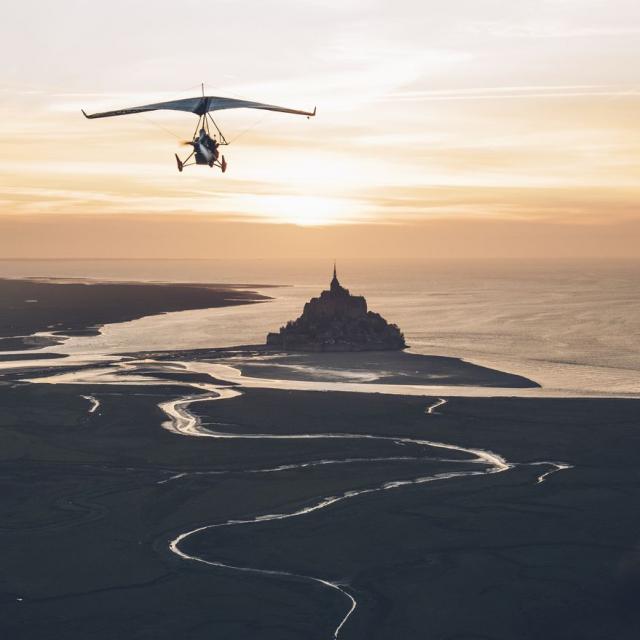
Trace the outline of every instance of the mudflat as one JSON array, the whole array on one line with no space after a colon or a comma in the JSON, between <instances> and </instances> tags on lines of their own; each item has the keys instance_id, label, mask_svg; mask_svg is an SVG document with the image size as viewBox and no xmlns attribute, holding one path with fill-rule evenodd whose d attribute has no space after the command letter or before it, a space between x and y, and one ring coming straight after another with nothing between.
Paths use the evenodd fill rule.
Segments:
<instances>
[{"instance_id":1,"label":"mudflat","mask_svg":"<svg viewBox=\"0 0 640 640\"><path fill-rule=\"evenodd\" d=\"M0 351L9 350L36 349L62 341L55 336L92 335L97 333L101 324L121 322L164 312L209 308L258 302L270 299L252 290L252 285L138 283L115 283L84 281L57 281L0 279ZM43 336L32 336L37 332L48 332L55 335Z\"/></svg>"},{"instance_id":2,"label":"mudflat","mask_svg":"<svg viewBox=\"0 0 640 640\"><path fill-rule=\"evenodd\" d=\"M536 382L521 376L477 365L457 358L417 354L406 351L392 351L300 354L282 353L266 350L267 360L254 358L244 361L236 354L238 367L244 375L261 378L270 378L290 380L318 380L323 381L351 379L384 384L480 386L510 388L531 388L539 386Z\"/></svg>"},{"instance_id":3,"label":"mudflat","mask_svg":"<svg viewBox=\"0 0 640 640\"><path fill-rule=\"evenodd\" d=\"M0 540L3 550L0 625L4 636L14 638L278 638L329 638L349 605L337 592L301 579L243 573L178 558L167 549L175 535L206 525L292 511L327 497L395 481L479 468L466 454L394 443L394 438L412 437L496 451L516 466L502 473L444 479L362 495L293 519L206 530L187 539L181 548L209 561L316 576L346 584L359 605L340 632L342 638L637 638L640 621L636 605L640 585L638 493L638 400L450 399L429 415L432 399L366 394L303 392L249 389L229 400L194 403L190 409L206 427L230 433L281 434L347 433L389 436L391 440L284 440L192 438L166 431L158 402L185 395L185 388L159 384L153 387L25 384L7 380L0 389L0 470L3 488ZM353 462L270 471L281 466L329 459ZM575 467L537 480L552 468L542 462L562 461ZM96 398L100 405L94 413L84 395Z\"/></svg>"}]
</instances>

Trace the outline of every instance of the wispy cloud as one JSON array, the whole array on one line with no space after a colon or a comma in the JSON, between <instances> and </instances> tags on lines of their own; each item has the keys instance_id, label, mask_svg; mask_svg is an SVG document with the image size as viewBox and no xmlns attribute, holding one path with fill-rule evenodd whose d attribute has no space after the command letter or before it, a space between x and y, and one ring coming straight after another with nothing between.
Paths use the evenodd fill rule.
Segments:
<instances>
[{"instance_id":1,"label":"wispy cloud","mask_svg":"<svg viewBox=\"0 0 640 640\"><path fill-rule=\"evenodd\" d=\"M53 214L193 214L201 218L307 224L371 223L382 224L443 218L585 220L639 217L636 184L640 184L637 61L640 54L638 8L629 1L615 11L606 3L592 0L539 2L482 3L466 0L450 4L432 1L310 0L272 0L253 4L249 21L245 2L203 3L198 23L212 26L201 38L188 11L171 0L157 0L153 22L142 4L119 0L86 8L100 29L78 30L78 15L68 3L46 6L34 0L11 4L0 26L0 52L7 63L0 71L0 212L13 215ZM197 94L203 78L210 93L319 109L315 120L238 110L214 114L234 144L225 150L230 167L225 176L200 166L178 174L173 154L185 152L178 142L191 134L196 119L190 114L160 113L98 121L85 121L78 110L134 105ZM34 24L27 19L37 6L42 19ZM243 38L223 25L242 24ZM27 48L39 64L14 52Z\"/></svg>"},{"instance_id":2,"label":"wispy cloud","mask_svg":"<svg viewBox=\"0 0 640 640\"><path fill-rule=\"evenodd\" d=\"M467 88L448 90L409 90L390 93L380 99L383 101L421 102L419 101L478 100L525 99L537 98L600 97L606 98L615 97L624 97L635 98L640 96L640 84L636 87L629 87L593 85L511 86L476 88Z\"/></svg>"},{"instance_id":3,"label":"wispy cloud","mask_svg":"<svg viewBox=\"0 0 640 640\"><path fill-rule=\"evenodd\" d=\"M465 27L466 31L471 34L487 34L495 37L512 38L572 38L632 37L640 35L640 26L634 25L579 25L566 23L538 22L477 21Z\"/></svg>"}]
</instances>

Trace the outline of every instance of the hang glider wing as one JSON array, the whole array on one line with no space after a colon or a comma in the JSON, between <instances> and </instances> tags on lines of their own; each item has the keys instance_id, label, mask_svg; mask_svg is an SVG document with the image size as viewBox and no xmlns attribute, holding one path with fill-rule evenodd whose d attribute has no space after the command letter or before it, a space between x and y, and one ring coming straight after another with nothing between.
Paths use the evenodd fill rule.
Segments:
<instances>
[{"instance_id":1,"label":"hang glider wing","mask_svg":"<svg viewBox=\"0 0 640 640\"><path fill-rule=\"evenodd\" d=\"M249 108L309 116L315 116L316 109L310 112L250 101L229 98L210 96L182 99L104 112L89 114L82 110L83 115L89 119L100 118L141 113L158 110L169 110L190 112L200 116L212 111L239 108Z\"/></svg>"}]
</instances>

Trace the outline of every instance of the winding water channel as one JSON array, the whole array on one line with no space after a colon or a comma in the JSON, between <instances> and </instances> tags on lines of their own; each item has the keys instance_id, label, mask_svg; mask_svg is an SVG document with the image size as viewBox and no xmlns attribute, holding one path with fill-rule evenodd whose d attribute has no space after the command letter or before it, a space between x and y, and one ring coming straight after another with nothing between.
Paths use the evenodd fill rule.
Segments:
<instances>
[{"instance_id":1,"label":"winding water channel","mask_svg":"<svg viewBox=\"0 0 640 640\"><path fill-rule=\"evenodd\" d=\"M214 382L175 382L193 390L183 396L161 402L159 406L166 416L163 428L181 436L227 439L282 440L370 440L398 445L411 445L442 453L447 451L466 454L468 458L457 458L400 456L311 460L299 463L259 469L244 469L248 473L269 473L327 465L436 460L466 466L460 470L399 480L392 478L376 485L329 496L321 496L304 506L289 512L261 514L247 519L234 519L204 524L181 533L168 541L169 550L183 560L229 570L281 579L313 582L340 594L345 601L345 612L335 625L332 638L337 639L350 617L354 615L358 606L357 593L346 584L321 577L280 570L232 564L191 554L184 550L184 543L193 536L225 527L246 527L255 524L303 517L341 502L380 492L398 490L406 487L461 478L506 472L517 466L541 467L536 479L537 484L545 482L551 474L571 468L568 463L553 461L538 461L526 463L515 463L492 451L425 439L368 434L335 432L275 434L267 433L236 433L214 430L204 425L191 408L195 403L218 402L241 396L244 388L269 388L325 391L329 389L369 393L383 385L391 393L402 393L405 385L390 385L261 379L242 376L239 370L227 364L188 360L168 362L153 359L135 360L118 360L96 368L82 369L31 379L33 383L71 384L144 385L167 384L167 378L154 378L150 366L165 373L174 372L207 374ZM436 397L424 410L434 420L449 400ZM409 393L433 398L433 388L412 385ZM178 481L191 473L177 473L159 483ZM93 396L82 396L93 402L90 411L98 406ZM221 474L226 472L195 472L195 474ZM469 463L478 468L468 469Z\"/></svg>"}]
</instances>

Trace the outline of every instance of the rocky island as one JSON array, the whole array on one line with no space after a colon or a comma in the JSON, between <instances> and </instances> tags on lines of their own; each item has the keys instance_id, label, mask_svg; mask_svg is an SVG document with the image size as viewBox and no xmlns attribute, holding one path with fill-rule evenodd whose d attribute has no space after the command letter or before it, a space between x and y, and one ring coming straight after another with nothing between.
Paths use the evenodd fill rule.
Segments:
<instances>
[{"instance_id":1,"label":"rocky island","mask_svg":"<svg viewBox=\"0 0 640 640\"><path fill-rule=\"evenodd\" d=\"M396 324L390 324L380 315L368 310L365 297L353 295L338 282L335 264L330 288L305 304L302 315L295 320L290 321L277 332L272 332L267 335L267 345L290 351L315 351L319 352L348 351L400 350L406 348L404 336Z\"/></svg>"}]
</instances>

